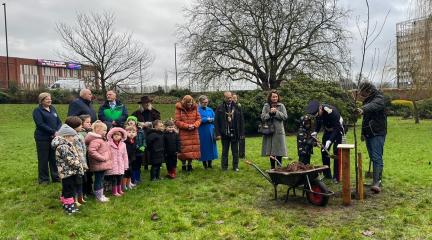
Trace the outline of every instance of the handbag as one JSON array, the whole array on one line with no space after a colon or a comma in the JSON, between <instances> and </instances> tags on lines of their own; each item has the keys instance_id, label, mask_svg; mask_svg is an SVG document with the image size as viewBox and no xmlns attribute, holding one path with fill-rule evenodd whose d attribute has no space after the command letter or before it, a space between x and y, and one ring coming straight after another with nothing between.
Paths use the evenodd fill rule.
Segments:
<instances>
[{"instance_id":1,"label":"handbag","mask_svg":"<svg viewBox=\"0 0 432 240\"><path fill-rule=\"evenodd\" d=\"M275 131L275 127L273 123L273 119L272 118L270 122L261 122L258 126L258 132L264 135L272 135Z\"/></svg>"}]
</instances>

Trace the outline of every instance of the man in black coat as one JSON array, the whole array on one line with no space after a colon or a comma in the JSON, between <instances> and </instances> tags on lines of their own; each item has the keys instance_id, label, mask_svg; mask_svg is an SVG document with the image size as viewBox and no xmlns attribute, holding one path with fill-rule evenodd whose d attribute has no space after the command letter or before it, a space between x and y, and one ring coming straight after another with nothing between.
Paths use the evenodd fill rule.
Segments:
<instances>
[{"instance_id":1,"label":"man in black coat","mask_svg":"<svg viewBox=\"0 0 432 240\"><path fill-rule=\"evenodd\" d=\"M363 82L360 86L359 96L363 102L363 106L355 111L360 115L363 115L362 126L362 140L365 140L369 156L373 164L373 183L370 190L378 194L381 190L381 186L383 166L383 155L385 139L387 132L387 120L384 97L382 93L378 91L374 85L368 82Z\"/></svg>"},{"instance_id":2,"label":"man in black coat","mask_svg":"<svg viewBox=\"0 0 432 240\"><path fill-rule=\"evenodd\" d=\"M117 98L117 94L112 90L111 90L106 93L106 96L107 100L100 106L98 114L98 118L108 126L108 128L117 127L123 127L124 124L128 116L128 112L127 107L123 104Z\"/></svg>"},{"instance_id":3,"label":"man in black coat","mask_svg":"<svg viewBox=\"0 0 432 240\"><path fill-rule=\"evenodd\" d=\"M331 146L333 146L334 164L334 175L333 173L334 181L336 182L340 181L340 174L339 176L340 164L337 156L338 151L337 147L342 141L342 137L344 133L343 124L343 120L338 110L333 106L326 104L321 104L316 100L312 100L308 105L306 111L309 115L315 116L316 120L316 124L315 131L311 133L311 137L316 137L322 126L324 126L324 132L322 140L322 145L324 149L321 150L322 156L322 160L323 164L329 166L329 168L323 171L324 177L328 179L332 178L330 167L330 157L327 153Z\"/></svg>"},{"instance_id":4,"label":"man in black coat","mask_svg":"<svg viewBox=\"0 0 432 240\"><path fill-rule=\"evenodd\" d=\"M92 106L92 94L91 90L87 89L82 89L80 92L80 96L69 104L68 115L69 116L70 116L91 115L91 121L92 123L96 121L97 120L97 116L95 111Z\"/></svg>"},{"instance_id":5,"label":"man in black coat","mask_svg":"<svg viewBox=\"0 0 432 240\"><path fill-rule=\"evenodd\" d=\"M222 144L222 159L221 164L222 170L228 170L228 155L230 144L233 160L233 170L238 172L239 152L238 154L239 146L239 140L245 136L244 127L244 119L242 111L233 101L231 92L224 92L224 102L216 108L215 118L214 122L216 134L217 138L221 138Z\"/></svg>"}]
</instances>

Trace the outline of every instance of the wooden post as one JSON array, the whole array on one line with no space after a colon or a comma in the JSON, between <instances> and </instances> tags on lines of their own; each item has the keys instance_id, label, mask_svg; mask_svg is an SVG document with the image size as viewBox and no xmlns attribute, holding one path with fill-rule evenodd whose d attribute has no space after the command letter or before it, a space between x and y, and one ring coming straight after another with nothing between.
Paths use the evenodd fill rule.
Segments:
<instances>
[{"instance_id":1,"label":"wooden post","mask_svg":"<svg viewBox=\"0 0 432 240\"><path fill-rule=\"evenodd\" d=\"M362 163L362 154L360 153L358 153L358 173L358 179L357 184L358 182L357 190L358 188L357 199L360 200L364 200L364 189L363 180Z\"/></svg>"},{"instance_id":2,"label":"wooden post","mask_svg":"<svg viewBox=\"0 0 432 240\"><path fill-rule=\"evenodd\" d=\"M343 205L347 205L346 206L351 204L351 192L350 171L350 149L351 149L355 148L353 144L339 144L337 148L341 150L340 158L339 160L342 165L342 191Z\"/></svg>"}]
</instances>

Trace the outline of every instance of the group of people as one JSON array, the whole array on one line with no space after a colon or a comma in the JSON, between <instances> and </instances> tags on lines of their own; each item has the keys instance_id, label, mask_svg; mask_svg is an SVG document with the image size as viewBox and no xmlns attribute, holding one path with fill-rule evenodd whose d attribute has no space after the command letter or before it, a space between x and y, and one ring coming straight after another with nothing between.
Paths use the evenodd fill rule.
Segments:
<instances>
[{"instance_id":1,"label":"group of people","mask_svg":"<svg viewBox=\"0 0 432 240\"><path fill-rule=\"evenodd\" d=\"M40 93L39 98L39 106L32 112L36 126L35 137L38 160L38 178L40 185L51 182L62 182L61 200L65 211L71 214L78 211L77 205L85 202L84 196L94 194L98 201L105 202L110 201L104 194L104 180L110 180L112 196L122 196L126 190L131 189L141 182L141 166L147 169L150 164L150 180L155 181L160 179L161 164L166 163L167 171L166 177L172 179L176 178L177 158L181 161L181 169L186 172L193 171L192 160L200 160L205 169L213 168L212 161L218 158L218 154L216 141L220 139L222 147L221 170L228 171L228 155L230 147L232 155L232 170L239 171L239 158L245 157L245 136L243 111L235 95L230 92L224 92L224 101L214 110L208 106L209 100L204 94L198 98L198 103L189 95L184 96L175 106L175 119L162 122L159 111L153 108L151 99L146 95L141 98L139 109L129 116L127 108L117 97L115 91L107 91L106 101L101 105L97 115L92 106L92 92L88 89L83 89L77 99L70 103L67 118L63 126L54 106L49 93ZM302 119L297 139L299 160L308 165L313 146L317 143L317 134L323 127L322 148L322 160L324 165L330 166L329 150L333 145L333 153L337 157L337 145L342 142L342 137L345 132L342 118L335 107L312 100L306 108L306 114ZM372 187L375 192L380 192L383 165L382 156L386 130L386 119L382 94L371 84L362 85L360 92L364 105L355 112L364 115L362 133L365 138L369 154L374 164L374 183ZM271 168L282 165L283 157L287 156L287 150L284 123L289 116L278 92L272 89L261 112L261 120L272 126L273 130L270 134L263 135L262 156L269 156ZM339 163L335 157L333 177L329 168L324 173L325 178L339 180ZM312 129L312 118L315 118L315 130Z\"/></svg>"}]
</instances>

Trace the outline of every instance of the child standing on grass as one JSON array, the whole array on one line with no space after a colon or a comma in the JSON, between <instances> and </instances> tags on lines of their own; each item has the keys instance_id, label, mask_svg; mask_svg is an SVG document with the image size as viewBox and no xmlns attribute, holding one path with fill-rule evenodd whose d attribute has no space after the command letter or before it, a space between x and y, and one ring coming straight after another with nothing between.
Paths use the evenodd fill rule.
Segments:
<instances>
[{"instance_id":1,"label":"child standing on grass","mask_svg":"<svg viewBox=\"0 0 432 240\"><path fill-rule=\"evenodd\" d=\"M93 174L91 171L87 170L83 178L83 194L84 196L88 196L93 194L93 182L92 177L93 179ZM86 137L88 133L92 131L91 120L91 116L89 115L80 115L79 118L81 119L82 123L82 127L80 131L78 131L78 135L82 136L83 137L85 143L85 137ZM85 153L86 159L88 159L87 146L86 144L86 151ZM87 165L88 165L88 161L87 160Z\"/></svg>"},{"instance_id":2,"label":"child standing on grass","mask_svg":"<svg viewBox=\"0 0 432 240\"><path fill-rule=\"evenodd\" d=\"M66 124L63 124L57 133L57 137L52 140L51 144L56 153L56 164L62 184L62 198L63 208L66 213L70 215L78 212L78 207L74 203L75 190L81 187L82 182L81 182L84 172L84 168L81 157L75 145L76 141L77 132Z\"/></svg>"},{"instance_id":3,"label":"child standing on grass","mask_svg":"<svg viewBox=\"0 0 432 240\"><path fill-rule=\"evenodd\" d=\"M124 142L127 138L127 132L122 128L118 127L114 127L108 132L107 136L108 142L111 150L112 160L112 168L105 173L110 178L111 182L112 190L112 195L116 197L121 197L124 193L122 189L122 179L126 169L128 169L128 158L126 146Z\"/></svg>"},{"instance_id":4,"label":"child standing on grass","mask_svg":"<svg viewBox=\"0 0 432 240\"><path fill-rule=\"evenodd\" d=\"M106 140L105 142L105 137L107 130L106 124L99 120L96 120L92 125L93 132L88 133L85 139L85 143L88 145L88 149L89 169L93 172L95 177L94 188L94 193L97 200L101 202L107 202L110 200L104 195L103 188L105 171L106 171L112 168L112 158L110 146Z\"/></svg>"},{"instance_id":5,"label":"child standing on grass","mask_svg":"<svg viewBox=\"0 0 432 240\"><path fill-rule=\"evenodd\" d=\"M132 189L132 188L136 186L131 182L132 171L132 167L135 163L136 159L136 141L137 131L135 127L133 126L126 126L125 128L127 135L127 139L125 142L127 151L129 167L126 171L125 169L125 174L123 180L123 186L122 186L124 190Z\"/></svg>"},{"instance_id":6,"label":"child standing on grass","mask_svg":"<svg viewBox=\"0 0 432 240\"><path fill-rule=\"evenodd\" d=\"M137 117L133 116L129 116L126 122L126 126L134 126L137 130L135 142L136 146L136 159L133 164L132 166L131 179L133 184L139 184L141 181L141 166L143 161L146 145L146 137L141 123L139 123Z\"/></svg>"},{"instance_id":7,"label":"child standing on grass","mask_svg":"<svg viewBox=\"0 0 432 240\"><path fill-rule=\"evenodd\" d=\"M84 173L88 170L88 167L86 155L87 149L85 143L84 138L81 134L77 134L75 138L74 145L76 148L80 157L81 163L84 169ZM76 116L70 116L66 118L65 123L66 124L70 127L74 129L77 133L82 131L82 122L80 118ZM84 198L83 197L83 185L79 184L75 190L75 196L76 200L75 201L78 206L79 206L85 202ZM85 173L84 174L79 176L80 178L81 176L81 182L83 183L84 175Z\"/></svg>"},{"instance_id":8,"label":"child standing on grass","mask_svg":"<svg viewBox=\"0 0 432 240\"><path fill-rule=\"evenodd\" d=\"M160 168L164 160L165 153L164 144L164 136L163 134L164 130L164 126L161 120L155 120L153 123L153 129L149 129L148 135L146 139L147 143L147 148L150 154L149 162L151 165L150 176L150 180L153 181L160 180Z\"/></svg>"},{"instance_id":9,"label":"child standing on grass","mask_svg":"<svg viewBox=\"0 0 432 240\"><path fill-rule=\"evenodd\" d=\"M172 120L168 120L165 124L166 130L165 128L164 136L165 160L167 168L168 173L166 177L171 179L175 179L176 177L177 155L180 150L180 141L177 128Z\"/></svg>"},{"instance_id":10,"label":"child standing on grass","mask_svg":"<svg viewBox=\"0 0 432 240\"><path fill-rule=\"evenodd\" d=\"M297 146L299 161L305 164L310 164L311 155L313 154L313 148L316 144L316 143L315 139L311 136L312 130L312 121L309 115L306 115L301 117L300 121L300 126L297 135Z\"/></svg>"}]
</instances>

